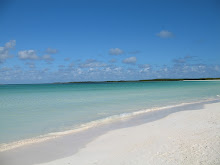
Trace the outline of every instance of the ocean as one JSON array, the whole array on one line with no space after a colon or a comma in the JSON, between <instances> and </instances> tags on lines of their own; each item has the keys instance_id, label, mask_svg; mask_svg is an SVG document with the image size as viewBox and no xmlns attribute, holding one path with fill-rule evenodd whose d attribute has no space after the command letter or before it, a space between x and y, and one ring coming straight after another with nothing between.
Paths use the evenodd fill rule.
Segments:
<instances>
[{"instance_id":1,"label":"ocean","mask_svg":"<svg viewBox=\"0 0 220 165\"><path fill-rule=\"evenodd\" d=\"M53 133L77 129L90 126L90 127L108 122L112 122L141 113L147 113L148 111L169 106L176 106L181 104L206 101L219 99L220 91L220 81L169 81L165 82L108 82L61 84L36 84L14 85L0 85L0 144L10 143L21 140L33 138Z\"/></svg>"}]
</instances>

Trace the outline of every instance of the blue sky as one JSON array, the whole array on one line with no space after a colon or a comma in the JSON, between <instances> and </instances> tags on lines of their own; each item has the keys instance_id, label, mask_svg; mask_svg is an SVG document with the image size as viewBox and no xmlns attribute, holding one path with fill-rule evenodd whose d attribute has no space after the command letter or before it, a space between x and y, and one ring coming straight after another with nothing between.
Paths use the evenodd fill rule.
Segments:
<instances>
[{"instance_id":1,"label":"blue sky","mask_svg":"<svg viewBox=\"0 0 220 165\"><path fill-rule=\"evenodd\" d=\"M210 77L220 77L220 2L216 0L132 0L74 0L70 1L66 0L0 0L0 83L39 83L73 81L91 81L114 80L130 80L160 78L187 78Z\"/></svg>"}]
</instances>

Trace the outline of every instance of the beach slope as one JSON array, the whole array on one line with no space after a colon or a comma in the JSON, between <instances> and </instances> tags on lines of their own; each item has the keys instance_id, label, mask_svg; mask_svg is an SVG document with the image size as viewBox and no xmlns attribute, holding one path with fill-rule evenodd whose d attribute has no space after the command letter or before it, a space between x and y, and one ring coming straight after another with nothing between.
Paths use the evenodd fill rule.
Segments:
<instances>
[{"instance_id":1,"label":"beach slope","mask_svg":"<svg viewBox=\"0 0 220 165\"><path fill-rule=\"evenodd\" d=\"M96 139L89 143L77 153L72 156L45 163L40 165L88 165L92 164L101 165L123 165L121 164L131 165L164 164L174 165L179 164L206 164L215 165L220 164L220 103L205 104L200 110L184 111L171 114L164 118L148 123L132 127L124 128L110 131L107 133L96 138Z\"/></svg>"}]
</instances>

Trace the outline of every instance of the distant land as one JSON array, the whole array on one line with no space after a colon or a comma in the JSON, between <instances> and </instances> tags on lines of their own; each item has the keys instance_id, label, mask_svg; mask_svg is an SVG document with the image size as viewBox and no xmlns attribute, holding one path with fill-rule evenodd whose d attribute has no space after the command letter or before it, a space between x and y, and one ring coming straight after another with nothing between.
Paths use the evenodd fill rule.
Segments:
<instances>
[{"instance_id":1,"label":"distant land","mask_svg":"<svg viewBox=\"0 0 220 165\"><path fill-rule=\"evenodd\" d=\"M64 84L79 83L106 83L121 82L141 82L156 81L185 81L189 80L187 81L200 80L220 80L220 78L194 78L178 79L172 79L166 78L168 79L155 79L139 80L127 80L111 81L84 81L68 82L55 82L51 84Z\"/></svg>"}]
</instances>

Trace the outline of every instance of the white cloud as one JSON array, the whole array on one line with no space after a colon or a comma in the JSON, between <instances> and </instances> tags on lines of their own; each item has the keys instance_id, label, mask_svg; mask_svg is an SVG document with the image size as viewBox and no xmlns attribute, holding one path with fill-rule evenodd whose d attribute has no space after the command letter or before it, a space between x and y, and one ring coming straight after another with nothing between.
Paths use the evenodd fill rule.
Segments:
<instances>
[{"instance_id":1,"label":"white cloud","mask_svg":"<svg viewBox=\"0 0 220 165\"><path fill-rule=\"evenodd\" d=\"M140 72L147 72L151 70L151 66L148 64L141 64L137 66L140 68Z\"/></svg>"},{"instance_id":2,"label":"white cloud","mask_svg":"<svg viewBox=\"0 0 220 165\"><path fill-rule=\"evenodd\" d=\"M22 51L19 51L18 53L18 57L23 60L37 60L40 58L36 55L36 51L34 50L26 50Z\"/></svg>"},{"instance_id":3,"label":"white cloud","mask_svg":"<svg viewBox=\"0 0 220 165\"><path fill-rule=\"evenodd\" d=\"M16 40L11 40L5 44L5 47L8 48L14 48L16 44Z\"/></svg>"},{"instance_id":4,"label":"white cloud","mask_svg":"<svg viewBox=\"0 0 220 165\"><path fill-rule=\"evenodd\" d=\"M19 59L24 60L33 60L31 61L38 60L43 60L47 62L48 62L48 64L53 61L54 61L54 58L52 58L51 54L47 54L40 56L38 56L35 50L22 50L24 51L19 51L18 54Z\"/></svg>"},{"instance_id":5,"label":"white cloud","mask_svg":"<svg viewBox=\"0 0 220 165\"><path fill-rule=\"evenodd\" d=\"M158 37L165 38L170 38L174 37L174 34L173 33L166 30L163 30L156 34Z\"/></svg>"},{"instance_id":6,"label":"white cloud","mask_svg":"<svg viewBox=\"0 0 220 165\"><path fill-rule=\"evenodd\" d=\"M50 56L52 55L47 54L45 55L43 55L42 58L43 60L47 61L47 62L55 60Z\"/></svg>"},{"instance_id":7,"label":"white cloud","mask_svg":"<svg viewBox=\"0 0 220 165\"><path fill-rule=\"evenodd\" d=\"M152 67L148 64L141 64L137 66L140 68L148 68Z\"/></svg>"},{"instance_id":8,"label":"white cloud","mask_svg":"<svg viewBox=\"0 0 220 165\"><path fill-rule=\"evenodd\" d=\"M134 57L130 57L123 60L122 62L126 64L135 64L137 60L136 57L132 56Z\"/></svg>"},{"instance_id":9,"label":"white cloud","mask_svg":"<svg viewBox=\"0 0 220 165\"><path fill-rule=\"evenodd\" d=\"M147 64L144 64L137 67L131 68L116 66L112 66L92 68L76 68L78 67L69 68L67 63L65 66L61 66L56 70L48 70L47 68L43 69L37 68L32 68L33 63L31 61L25 65L31 65L29 70L23 68L15 67L10 68L8 67L0 67L0 79L1 83L33 83L39 82L37 83L43 82L41 83L49 82L53 82L84 81L89 81L120 80L135 80L142 79L165 78L182 78L215 77L219 77L220 73L220 65L211 65L197 64L183 65L182 67L178 67L174 65L172 66L166 66L166 65L154 68ZM90 60L94 62L96 60Z\"/></svg>"},{"instance_id":10,"label":"white cloud","mask_svg":"<svg viewBox=\"0 0 220 165\"><path fill-rule=\"evenodd\" d=\"M52 58L50 54L46 54L42 56L39 56L37 55L35 50L22 50L24 51L19 51L18 54L19 59L24 60L33 60L31 61L39 60L43 60L49 63L55 60Z\"/></svg>"},{"instance_id":11,"label":"white cloud","mask_svg":"<svg viewBox=\"0 0 220 165\"><path fill-rule=\"evenodd\" d=\"M55 54L59 51L57 49L49 48L47 48L46 51L46 53L51 54Z\"/></svg>"},{"instance_id":12,"label":"white cloud","mask_svg":"<svg viewBox=\"0 0 220 165\"><path fill-rule=\"evenodd\" d=\"M106 64L93 59L89 59L87 60L83 63L82 63L78 66L81 68L89 68L100 67L104 67L108 65Z\"/></svg>"},{"instance_id":13,"label":"white cloud","mask_svg":"<svg viewBox=\"0 0 220 165\"><path fill-rule=\"evenodd\" d=\"M112 48L109 50L109 54L112 55L119 55L124 54L124 51L118 48Z\"/></svg>"},{"instance_id":14,"label":"white cloud","mask_svg":"<svg viewBox=\"0 0 220 165\"><path fill-rule=\"evenodd\" d=\"M13 49L16 44L16 41L14 40L10 40L9 42L5 43L5 46L4 47L0 47L0 63L3 63L6 59L11 58L14 56L9 53L11 49Z\"/></svg>"}]
</instances>

